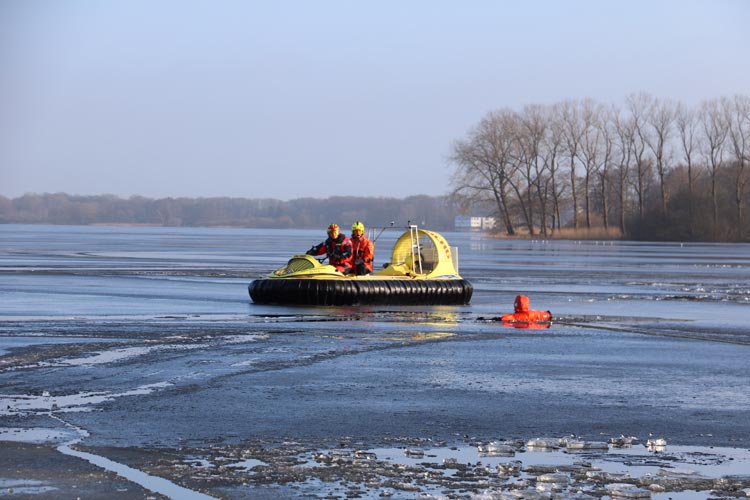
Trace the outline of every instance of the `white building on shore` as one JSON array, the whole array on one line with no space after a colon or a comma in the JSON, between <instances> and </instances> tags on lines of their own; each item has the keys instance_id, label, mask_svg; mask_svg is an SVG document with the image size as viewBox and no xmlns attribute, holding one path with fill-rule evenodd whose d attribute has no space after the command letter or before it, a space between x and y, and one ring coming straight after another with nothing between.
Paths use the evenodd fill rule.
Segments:
<instances>
[{"instance_id":1,"label":"white building on shore","mask_svg":"<svg viewBox=\"0 0 750 500\"><path fill-rule=\"evenodd\" d=\"M494 217L490 217L466 215L459 215L455 217L454 224L455 231L474 231L489 230L494 228L496 224L496 220Z\"/></svg>"}]
</instances>

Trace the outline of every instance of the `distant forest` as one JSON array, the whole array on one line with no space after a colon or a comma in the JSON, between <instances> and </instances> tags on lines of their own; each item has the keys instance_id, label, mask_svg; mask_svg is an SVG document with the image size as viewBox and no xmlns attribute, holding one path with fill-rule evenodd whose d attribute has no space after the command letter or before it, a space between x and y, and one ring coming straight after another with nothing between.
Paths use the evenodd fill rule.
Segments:
<instances>
[{"instance_id":1,"label":"distant forest","mask_svg":"<svg viewBox=\"0 0 750 500\"><path fill-rule=\"evenodd\" d=\"M565 101L550 105L527 105L521 110L502 109L487 113L467 135L453 144L451 161L457 166L453 177L454 199L476 204L482 200L492 204L502 230L508 235L527 234L549 237L594 233L639 240L704 241L750 241L750 218L746 212L750 202L750 97L742 95L708 100L695 109L678 102L658 99L646 93L628 95L624 107L606 106L591 99Z\"/></svg>"},{"instance_id":2,"label":"distant forest","mask_svg":"<svg viewBox=\"0 0 750 500\"><path fill-rule=\"evenodd\" d=\"M404 226L409 222L437 230L452 230L457 212L449 198L420 195L402 199L341 196L324 199L302 198L289 201L219 197L213 198L168 198L154 199L138 196L125 199L113 195L81 196L62 193L29 194L12 199L0 195L0 223L36 223L74 225L111 224L206 227L307 228L324 228L334 222L348 229L358 219L368 226L377 227L388 226L392 220L396 226Z\"/></svg>"}]
</instances>

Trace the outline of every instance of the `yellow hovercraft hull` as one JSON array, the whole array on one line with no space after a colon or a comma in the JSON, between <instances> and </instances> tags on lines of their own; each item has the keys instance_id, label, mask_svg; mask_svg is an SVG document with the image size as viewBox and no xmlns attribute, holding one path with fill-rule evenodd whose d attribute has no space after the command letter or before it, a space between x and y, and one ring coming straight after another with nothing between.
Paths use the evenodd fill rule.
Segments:
<instances>
[{"instance_id":1,"label":"yellow hovercraft hull","mask_svg":"<svg viewBox=\"0 0 750 500\"><path fill-rule=\"evenodd\" d=\"M381 270L366 276L345 276L330 265L324 265L312 256L303 254L293 256L286 265L278 269L265 278L253 281L248 289L252 302L264 304L317 305L464 305L469 303L473 292L473 286L457 274L453 251L442 236L435 232L414 229L403 234L397 241L391 255L391 261Z\"/></svg>"}]
</instances>

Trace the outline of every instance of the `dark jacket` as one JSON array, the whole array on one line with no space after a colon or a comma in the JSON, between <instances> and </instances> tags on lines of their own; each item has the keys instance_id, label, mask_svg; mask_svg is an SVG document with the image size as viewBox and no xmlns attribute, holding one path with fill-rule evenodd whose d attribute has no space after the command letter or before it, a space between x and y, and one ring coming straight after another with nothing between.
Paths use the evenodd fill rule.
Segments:
<instances>
[{"instance_id":1,"label":"dark jacket","mask_svg":"<svg viewBox=\"0 0 750 500\"><path fill-rule=\"evenodd\" d=\"M319 255L326 254L330 264L336 267L338 271L347 274L351 271L352 265L352 244L350 239L343 234L339 234L335 240L329 237L323 242L311 248L307 253L310 255Z\"/></svg>"}]
</instances>

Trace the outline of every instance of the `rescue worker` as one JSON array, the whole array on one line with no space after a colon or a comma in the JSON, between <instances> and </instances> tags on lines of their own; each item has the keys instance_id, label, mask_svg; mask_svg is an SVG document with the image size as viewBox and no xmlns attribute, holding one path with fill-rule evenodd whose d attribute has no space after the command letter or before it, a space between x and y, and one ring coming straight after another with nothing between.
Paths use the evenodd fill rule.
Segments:
<instances>
[{"instance_id":1,"label":"rescue worker","mask_svg":"<svg viewBox=\"0 0 750 500\"><path fill-rule=\"evenodd\" d=\"M334 266L340 272L344 274L349 274L352 270L352 244L349 238L345 235L340 233L339 225L333 223L328 226L327 230L328 238L324 241L308 250L306 253L313 256L326 254L330 264Z\"/></svg>"},{"instance_id":2,"label":"rescue worker","mask_svg":"<svg viewBox=\"0 0 750 500\"><path fill-rule=\"evenodd\" d=\"M373 269L374 245L365 235L365 228L362 222L356 221L352 226L352 233L351 237L353 261L353 271L355 275L364 275L372 273Z\"/></svg>"},{"instance_id":3,"label":"rescue worker","mask_svg":"<svg viewBox=\"0 0 750 500\"><path fill-rule=\"evenodd\" d=\"M519 295L515 298L514 305L515 312L511 314L506 314L501 317L501 321L505 323L522 323L531 324L551 321L552 317L550 311L542 311L529 309L530 305L530 300L527 296Z\"/></svg>"}]
</instances>

